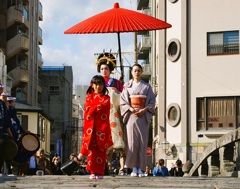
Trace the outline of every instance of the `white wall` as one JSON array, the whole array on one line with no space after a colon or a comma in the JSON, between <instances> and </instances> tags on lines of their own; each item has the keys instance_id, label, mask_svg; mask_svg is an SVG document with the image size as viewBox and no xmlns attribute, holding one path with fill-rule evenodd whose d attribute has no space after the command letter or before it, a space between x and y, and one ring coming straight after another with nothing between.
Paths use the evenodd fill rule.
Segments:
<instances>
[{"instance_id":1,"label":"white wall","mask_svg":"<svg viewBox=\"0 0 240 189\"><path fill-rule=\"evenodd\" d=\"M240 16L239 12L240 2L239 0L200 0L196 1L191 1L191 12L189 16L191 16L190 31L191 35L190 42L190 60L191 66L190 71L191 103L191 125L192 141L196 142L197 138L196 127L196 97L215 96L224 96L239 95L240 89L239 83L240 79L239 68L240 70L240 58L239 54L235 55L227 55L207 56L207 32L240 30ZM210 142L211 140L205 137L205 142Z\"/></svg>"}]
</instances>

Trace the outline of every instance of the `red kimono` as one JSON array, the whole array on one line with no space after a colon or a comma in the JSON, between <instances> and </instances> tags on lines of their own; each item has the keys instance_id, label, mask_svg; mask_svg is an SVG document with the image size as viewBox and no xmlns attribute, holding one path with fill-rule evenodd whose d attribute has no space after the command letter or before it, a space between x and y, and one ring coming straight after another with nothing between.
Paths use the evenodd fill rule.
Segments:
<instances>
[{"instance_id":1,"label":"red kimono","mask_svg":"<svg viewBox=\"0 0 240 189\"><path fill-rule=\"evenodd\" d=\"M84 156L88 156L88 163L86 168L92 174L104 175L104 171L107 155L106 153L108 148L113 145L112 139L109 119L110 109L110 97L107 95L103 95L94 93L87 95L84 107L84 116L83 137L82 146L80 151Z\"/></svg>"}]
</instances>

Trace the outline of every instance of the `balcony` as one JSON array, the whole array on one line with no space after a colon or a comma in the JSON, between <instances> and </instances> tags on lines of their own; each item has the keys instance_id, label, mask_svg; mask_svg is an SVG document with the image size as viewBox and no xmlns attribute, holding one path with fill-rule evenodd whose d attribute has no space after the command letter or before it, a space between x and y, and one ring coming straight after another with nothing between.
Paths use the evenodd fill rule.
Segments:
<instances>
[{"instance_id":1,"label":"balcony","mask_svg":"<svg viewBox=\"0 0 240 189\"><path fill-rule=\"evenodd\" d=\"M148 59L149 55L149 51L142 51L144 52L139 52L138 55L138 59L140 60L144 60Z\"/></svg>"},{"instance_id":2,"label":"balcony","mask_svg":"<svg viewBox=\"0 0 240 189\"><path fill-rule=\"evenodd\" d=\"M151 9L149 8L145 8L147 9L142 9L142 13L147 15L151 16ZM144 31L139 31L138 30L137 35L148 35L149 33L150 32L146 30Z\"/></svg>"},{"instance_id":3,"label":"balcony","mask_svg":"<svg viewBox=\"0 0 240 189\"><path fill-rule=\"evenodd\" d=\"M143 70L142 76L143 74L143 76L148 75L150 76L151 74L151 65L149 64L142 64Z\"/></svg>"},{"instance_id":4,"label":"balcony","mask_svg":"<svg viewBox=\"0 0 240 189\"><path fill-rule=\"evenodd\" d=\"M24 102L27 102L27 94L25 92L21 91L20 87L16 92L16 96L17 100Z\"/></svg>"},{"instance_id":5,"label":"balcony","mask_svg":"<svg viewBox=\"0 0 240 189\"><path fill-rule=\"evenodd\" d=\"M25 36L23 35L25 34L19 34L15 36L14 37L7 41L7 59L15 55L20 53L21 52L25 52L29 51L29 38Z\"/></svg>"},{"instance_id":6,"label":"balcony","mask_svg":"<svg viewBox=\"0 0 240 189\"><path fill-rule=\"evenodd\" d=\"M29 80L29 76L28 72L24 69L19 68L21 67L16 67L15 69L11 70L8 74L13 80L12 87L14 88L18 86L22 83L27 83Z\"/></svg>"},{"instance_id":7,"label":"balcony","mask_svg":"<svg viewBox=\"0 0 240 189\"><path fill-rule=\"evenodd\" d=\"M144 8L144 7L148 7L149 3L149 0L137 0L137 10L140 10Z\"/></svg>"},{"instance_id":8,"label":"balcony","mask_svg":"<svg viewBox=\"0 0 240 189\"><path fill-rule=\"evenodd\" d=\"M142 9L142 13L147 15L152 16L151 9L149 8L144 8L146 9Z\"/></svg>"},{"instance_id":9,"label":"balcony","mask_svg":"<svg viewBox=\"0 0 240 189\"><path fill-rule=\"evenodd\" d=\"M42 11L43 8L41 2L39 2L39 9L38 13L39 17L39 21L42 21L43 19L43 11L42 13L43 9Z\"/></svg>"},{"instance_id":10,"label":"balcony","mask_svg":"<svg viewBox=\"0 0 240 189\"><path fill-rule=\"evenodd\" d=\"M39 48L38 55L38 59L37 64L38 62L38 68L42 68L43 62L42 55L40 51L40 50Z\"/></svg>"},{"instance_id":11,"label":"balcony","mask_svg":"<svg viewBox=\"0 0 240 189\"><path fill-rule=\"evenodd\" d=\"M150 49L152 45L151 44L151 40L150 36L142 36L141 41L139 44L138 48L140 52L141 52L145 51L150 50Z\"/></svg>"},{"instance_id":12,"label":"balcony","mask_svg":"<svg viewBox=\"0 0 240 189\"><path fill-rule=\"evenodd\" d=\"M28 15L28 11L24 8L22 8L22 10L14 8L16 7L14 6L10 6L12 7L8 8L7 17L7 28L8 28L14 24L17 23L22 25L20 26L27 29L31 26L29 26Z\"/></svg>"},{"instance_id":13,"label":"balcony","mask_svg":"<svg viewBox=\"0 0 240 189\"><path fill-rule=\"evenodd\" d=\"M39 26L38 33L38 44L41 45L42 45L42 30Z\"/></svg>"}]
</instances>

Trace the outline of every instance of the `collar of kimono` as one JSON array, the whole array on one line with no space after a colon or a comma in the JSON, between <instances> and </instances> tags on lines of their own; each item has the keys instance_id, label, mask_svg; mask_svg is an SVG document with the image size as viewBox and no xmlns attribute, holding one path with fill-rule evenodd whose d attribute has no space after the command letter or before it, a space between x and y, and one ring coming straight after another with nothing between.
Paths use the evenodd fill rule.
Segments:
<instances>
[{"instance_id":1,"label":"collar of kimono","mask_svg":"<svg viewBox=\"0 0 240 189\"><path fill-rule=\"evenodd\" d=\"M125 87L131 87L133 83L133 80L132 79L130 80L126 83ZM139 83L143 82L142 81L141 79Z\"/></svg>"}]
</instances>

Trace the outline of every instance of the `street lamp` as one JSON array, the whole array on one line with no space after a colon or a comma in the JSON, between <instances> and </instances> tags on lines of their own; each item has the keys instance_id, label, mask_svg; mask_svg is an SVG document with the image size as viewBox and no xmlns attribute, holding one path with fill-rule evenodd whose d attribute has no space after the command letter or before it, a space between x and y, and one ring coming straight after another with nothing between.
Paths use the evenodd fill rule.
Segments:
<instances>
[{"instance_id":1,"label":"street lamp","mask_svg":"<svg viewBox=\"0 0 240 189\"><path fill-rule=\"evenodd\" d=\"M164 140L161 144L162 148L163 151L164 149L165 154L168 155L168 153L167 153L170 146L170 144L165 138Z\"/></svg>"}]
</instances>

